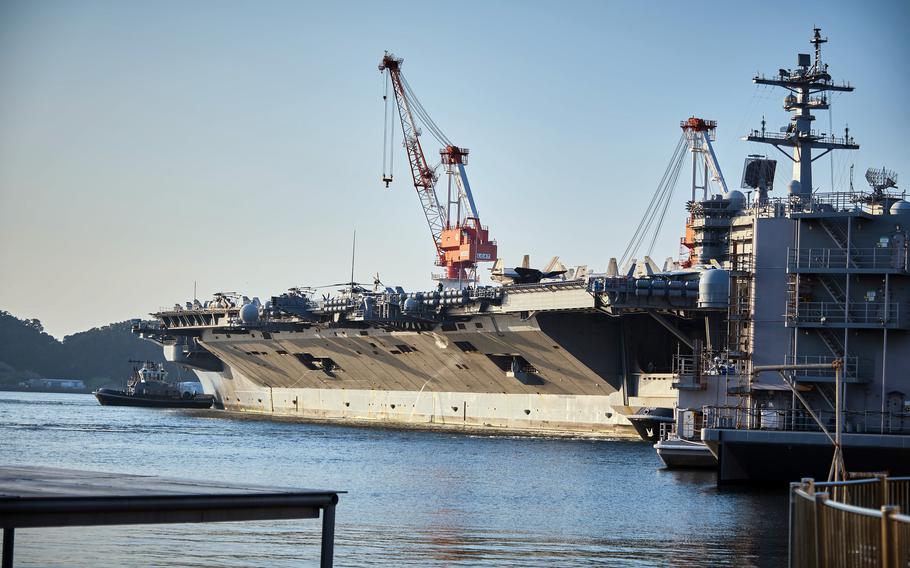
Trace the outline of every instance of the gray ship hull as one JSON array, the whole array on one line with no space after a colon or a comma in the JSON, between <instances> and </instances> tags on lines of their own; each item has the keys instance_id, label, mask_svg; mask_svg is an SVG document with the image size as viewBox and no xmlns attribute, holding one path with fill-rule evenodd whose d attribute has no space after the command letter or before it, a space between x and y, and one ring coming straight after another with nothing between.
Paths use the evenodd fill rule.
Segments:
<instances>
[{"instance_id":1,"label":"gray ship hull","mask_svg":"<svg viewBox=\"0 0 910 568\"><path fill-rule=\"evenodd\" d=\"M525 317L513 314L480 317L427 331L395 331L374 327L332 327L270 332L252 329L239 332L213 329L203 330L196 343L223 363L221 372L197 371L204 387L227 410L312 419L364 421L393 426L426 426L492 428L513 431L636 435L625 416L642 406L673 406L672 374L660 358L671 349L673 337L655 330L646 318L638 318L653 331L624 363L621 357L619 319L582 311ZM639 325L631 318L629 329Z\"/></svg>"}]
</instances>

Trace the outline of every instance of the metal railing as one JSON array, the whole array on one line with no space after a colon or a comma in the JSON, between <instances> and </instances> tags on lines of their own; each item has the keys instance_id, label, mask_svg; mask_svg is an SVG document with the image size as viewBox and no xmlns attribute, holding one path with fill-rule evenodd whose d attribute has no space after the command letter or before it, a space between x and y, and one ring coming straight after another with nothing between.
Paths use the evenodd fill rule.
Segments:
<instances>
[{"instance_id":1,"label":"metal railing","mask_svg":"<svg viewBox=\"0 0 910 568\"><path fill-rule=\"evenodd\" d=\"M729 269L733 271L749 272L753 272L754 262L753 258L750 253L749 255L737 256L729 261Z\"/></svg>"},{"instance_id":2,"label":"metal railing","mask_svg":"<svg viewBox=\"0 0 910 568\"><path fill-rule=\"evenodd\" d=\"M836 360L842 360L844 377L855 379L868 376L873 368L873 362L869 359L854 356L838 357L831 355L803 355L797 356L785 355L785 363L795 365L824 364L831 364ZM786 371L787 375L797 380L814 378L829 378L834 381L836 373L832 367L831 369L798 369Z\"/></svg>"},{"instance_id":3,"label":"metal railing","mask_svg":"<svg viewBox=\"0 0 910 568\"><path fill-rule=\"evenodd\" d=\"M861 324L900 325L900 312L901 304L897 302L850 302L849 311L845 313L844 304L839 302L800 302L796 304L790 304L787 308L787 319L794 323L833 324L847 325L852 324Z\"/></svg>"},{"instance_id":4,"label":"metal railing","mask_svg":"<svg viewBox=\"0 0 910 568\"><path fill-rule=\"evenodd\" d=\"M842 191L836 192L814 193L808 205L808 210L823 212L828 211L840 212L841 211L850 211L858 209L862 209L864 204L868 202L872 196L870 193L861 191Z\"/></svg>"},{"instance_id":5,"label":"metal railing","mask_svg":"<svg viewBox=\"0 0 910 568\"><path fill-rule=\"evenodd\" d=\"M759 217L764 218L775 218L784 217L789 214L789 204L786 199L779 197L774 197L755 205L754 210Z\"/></svg>"},{"instance_id":6,"label":"metal railing","mask_svg":"<svg viewBox=\"0 0 910 568\"><path fill-rule=\"evenodd\" d=\"M710 350L699 356L678 354L673 356L672 367L672 373L679 375L747 375L749 371L748 361L727 359L719 357L712 357Z\"/></svg>"},{"instance_id":7,"label":"metal railing","mask_svg":"<svg viewBox=\"0 0 910 568\"><path fill-rule=\"evenodd\" d=\"M798 431L803 432L821 432L819 425L805 409L777 408L748 408L737 406L703 406L705 428L714 429ZM843 415L844 433L869 433L903 435L910 434L910 414L873 411L844 411ZM833 410L812 408L814 413L830 432L835 430L836 416Z\"/></svg>"},{"instance_id":8,"label":"metal railing","mask_svg":"<svg viewBox=\"0 0 910 568\"><path fill-rule=\"evenodd\" d=\"M907 568L910 564L910 516L900 513L910 510L910 477L895 478L876 476L872 478L829 483L816 483L810 478L790 484L789 531L789 567L794 568L813 568L833 566L849 568L858 567Z\"/></svg>"},{"instance_id":9,"label":"metal railing","mask_svg":"<svg viewBox=\"0 0 910 568\"><path fill-rule=\"evenodd\" d=\"M846 145L853 145L855 140L851 137L840 137L813 129L806 133L796 131L792 132L775 132L764 130L753 130L749 132L749 137L773 140L788 140L800 138L800 139L811 138L819 142L831 144ZM810 100L815 101L820 100L816 98Z\"/></svg>"},{"instance_id":10,"label":"metal railing","mask_svg":"<svg viewBox=\"0 0 910 568\"><path fill-rule=\"evenodd\" d=\"M660 440L667 440L671 438L677 438L690 441L701 442L701 432L705 424L705 418L702 412L695 412L688 410L691 414L691 421L684 418L675 420L672 422L665 422L660 424ZM681 424L683 431L679 431L679 422L683 422ZM687 412L685 409L680 412Z\"/></svg>"},{"instance_id":11,"label":"metal railing","mask_svg":"<svg viewBox=\"0 0 910 568\"><path fill-rule=\"evenodd\" d=\"M871 214L880 214L882 210L871 205L875 200L876 196L869 192L859 191L833 192L817 193L810 195L792 195L770 198L758 208L759 215L763 217L775 217L797 213L837 213L859 211ZM881 196L895 199L906 199L906 192L886 192Z\"/></svg>"},{"instance_id":12,"label":"metal railing","mask_svg":"<svg viewBox=\"0 0 910 568\"><path fill-rule=\"evenodd\" d=\"M843 212L860 211L874 215L877 211L872 204L876 202L877 197L870 192L860 191L842 191L838 192L813 193L810 199L804 199L802 211L823 213L830 212ZM888 192L878 197L889 197L902 200L904 193Z\"/></svg>"},{"instance_id":13,"label":"metal railing","mask_svg":"<svg viewBox=\"0 0 910 568\"><path fill-rule=\"evenodd\" d=\"M788 270L803 269L830 269L841 270L854 269L873 270L877 269L906 271L908 266L906 249L899 250L892 247L873 247L869 248L851 248L849 256L844 248L788 248Z\"/></svg>"}]
</instances>

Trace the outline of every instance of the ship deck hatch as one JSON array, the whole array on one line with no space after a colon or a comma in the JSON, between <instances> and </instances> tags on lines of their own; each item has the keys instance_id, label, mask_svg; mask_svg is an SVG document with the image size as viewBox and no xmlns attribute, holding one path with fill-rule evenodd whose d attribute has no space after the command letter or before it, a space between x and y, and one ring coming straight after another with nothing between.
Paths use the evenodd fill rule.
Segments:
<instances>
[{"instance_id":1,"label":"ship deck hatch","mask_svg":"<svg viewBox=\"0 0 910 568\"><path fill-rule=\"evenodd\" d=\"M491 361L504 372L507 377L514 378L526 385L540 385L545 384L545 380L540 374L538 369L532 364L520 355L514 354L485 354Z\"/></svg>"},{"instance_id":2,"label":"ship deck hatch","mask_svg":"<svg viewBox=\"0 0 910 568\"><path fill-rule=\"evenodd\" d=\"M294 355L307 369L324 371L324 372L332 377L334 372L342 370L340 366L332 359L328 357L316 357L309 353L295 353Z\"/></svg>"}]
</instances>

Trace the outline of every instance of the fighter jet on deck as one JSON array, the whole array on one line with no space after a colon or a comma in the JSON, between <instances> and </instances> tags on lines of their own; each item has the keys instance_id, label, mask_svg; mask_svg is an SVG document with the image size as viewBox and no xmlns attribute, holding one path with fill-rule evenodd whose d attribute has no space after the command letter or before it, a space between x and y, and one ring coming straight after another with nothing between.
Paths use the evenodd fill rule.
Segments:
<instances>
[{"instance_id":1,"label":"fighter jet on deck","mask_svg":"<svg viewBox=\"0 0 910 568\"><path fill-rule=\"evenodd\" d=\"M491 270L491 279L497 282L508 284L527 284L540 282L542 280L555 278L564 274L567 272L566 267L559 262L559 257L553 257L546 267L542 270L530 267L529 255L524 255L521 266L510 268L505 268L503 259L497 259Z\"/></svg>"}]
</instances>

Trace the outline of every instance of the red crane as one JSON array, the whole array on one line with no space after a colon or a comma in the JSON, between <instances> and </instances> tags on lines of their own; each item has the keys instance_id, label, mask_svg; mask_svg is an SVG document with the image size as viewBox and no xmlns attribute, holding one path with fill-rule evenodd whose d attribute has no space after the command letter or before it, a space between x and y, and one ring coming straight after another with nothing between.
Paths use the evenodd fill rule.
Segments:
<instances>
[{"instance_id":1,"label":"red crane","mask_svg":"<svg viewBox=\"0 0 910 568\"><path fill-rule=\"evenodd\" d=\"M400 120L404 146L407 152L413 182L426 217L436 250L436 265L445 267L445 274L435 277L451 287L460 287L477 281L477 262L494 262L497 257L497 244L489 239L488 228L481 225L465 170L469 150L453 144L432 120L401 73L402 60L387 52L378 67L386 76L384 141L382 181L388 186L392 182L394 123L389 129L388 86L391 82ZM438 177L437 168L428 165L420 140L422 133L418 120L443 146L439 153L448 179L446 206L441 204L436 192Z\"/></svg>"}]
</instances>

